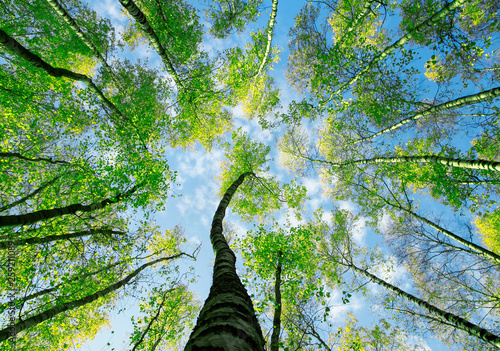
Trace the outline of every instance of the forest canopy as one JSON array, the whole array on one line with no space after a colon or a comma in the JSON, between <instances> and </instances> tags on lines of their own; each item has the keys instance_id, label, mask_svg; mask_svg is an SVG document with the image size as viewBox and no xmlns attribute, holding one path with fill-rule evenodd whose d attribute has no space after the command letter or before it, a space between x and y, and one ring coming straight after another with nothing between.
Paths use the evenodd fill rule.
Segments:
<instances>
[{"instance_id":1,"label":"forest canopy","mask_svg":"<svg viewBox=\"0 0 500 351\"><path fill-rule=\"evenodd\" d=\"M443 350L495 350L500 348L500 104L500 2L493 0L348 0L303 1L213 0L201 1L128 0L91 1L65 0L0 0L0 326L0 350L76 350L80 348L110 350Z\"/></svg>"}]
</instances>

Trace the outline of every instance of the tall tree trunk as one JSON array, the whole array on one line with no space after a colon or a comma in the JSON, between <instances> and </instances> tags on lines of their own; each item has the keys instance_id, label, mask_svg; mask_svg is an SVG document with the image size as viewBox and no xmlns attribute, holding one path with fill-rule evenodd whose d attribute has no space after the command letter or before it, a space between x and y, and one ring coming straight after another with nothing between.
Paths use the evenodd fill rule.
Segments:
<instances>
[{"instance_id":1,"label":"tall tree trunk","mask_svg":"<svg viewBox=\"0 0 500 351\"><path fill-rule=\"evenodd\" d=\"M271 351L279 351L279 340L281 328L281 312L282 308L281 293L280 289L281 285L282 261L282 252L278 250L278 264L276 269L275 280L275 305L273 321L273 331L271 337Z\"/></svg>"},{"instance_id":2,"label":"tall tree trunk","mask_svg":"<svg viewBox=\"0 0 500 351\"><path fill-rule=\"evenodd\" d=\"M371 9L371 5L377 0L368 0L364 5L361 12L353 19L351 24L349 24L347 29L343 32L341 37L335 44L331 51L333 51L343 44L344 41L346 40L350 33L354 31L357 27L364 19L368 15L376 10L381 6L381 2L377 2L373 9Z\"/></svg>"},{"instance_id":3,"label":"tall tree trunk","mask_svg":"<svg viewBox=\"0 0 500 351\"><path fill-rule=\"evenodd\" d=\"M400 205L392 203L382 196L366 187L360 184L355 184L358 186L376 196L388 205L392 207L400 210L420 220L436 230L440 232L459 243L472 250L473 251L468 251L469 253L479 255L491 260L495 262L500 264L500 255L497 254L487 249L473 243L461 237L442 227L428 219L419 215L411 210Z\"/></svg>"},{"instance_id":4,"label":"tall tree trunk","mask_svg":"<svg viewBox=\"0 0 500 351\"><path fill-rule=\"evenodd\" d=\"M104 228L97 228L84 231L69 233L57 235L51 235L43 237L35 237L15 240L9 241L0 241L0 249L7 249L12 246L34 245L46 243L58 240L64 240L68 239L81 237L89 235L101 234L105 235L110 236L114 234L123 235L127 232L120 231L116 231Z\"/></svg>"},{"instance_id":5,"label":"tall tree trunk","mask_svg":"<svg viewBox=\"0 0 500 351\"><path fill-rule=\"evenodd\" d=\"M82 31L79 27L75 21L64 8L57 0L46 0L49 5L59 14L68 25L83 42L91 51L110 75L113 80L122 91L125 91L125 89L122 85L117 79L111 68L98 50L96 46L92 43Z\"/></svg>"},{"instance_id":6,"label":"tall tree trunk","mask_svg":"<svg viewBox=\"0 0 500 351\"><path fill-rule=\"evenodd\" d=\"M388 47L382 52L372 59L366 66L347 82L345 83L334 92L331 95L327 101L321 102L324 104L332 99L335 95L339 94L348 87L354 83L368 71L375 66L378 62L382 60L395 50L403 45L413 38L417 34L434 25L440 21L454 10L460 7L467 0L454 0L447 5L431 17L411 30L405 35Z\"/></svg>"},{"instance_id":7,"label":"tall tree trunk","mask_svg":"<svg viewBox=\"0 0 500 351\"><path fill-rule=\"evenodd\" d=\"M446 312L392 285L364 270L357 267L353 264L348 264L347 266L364 275L374 282L386 288L394 293L398 296L402 297L414 303L459 329L492 345L500 348L500 337L462 318L451 313Z\"/></svg>"},{"instance_id":8,"label":"tall tree trunk","mask_svg":"<svg viewBox=\"0 0 500 351\"><path fill-rule=\"evenodd\" d=\"M46 162L53 164L68 164L70 163L66 161L54 160L50 157L46 158L41 157L33 159L34 158L29 158L19 153L15 152L0 152L0 157L3 158L15 158L20 159L31 162L43 161Z\"/></svg>"},{"instance_id":9,"label":"tall tree trunk","mask_svg":"<svg viewBox=\"0 0 500 351\"><path fill-rule=\"evenodd\" d=\"M471 253L474 253L478 255L482 256L495 262L500 265L500 256L493 252L471 242L462 238L459 236L443 228L437 224L429 220L428 219L417 214L412 211L402 208L402 210L418 219L427 224L431 227L463 245L473 250Z\"/></svg>"},{"instance_id":10,"label":"tall tree trunk","mask_svg":"<svg viewBox=\"0 0 500 351\"><path fill-rule=\"evenodd\" d=\"M149 40L154 49L156 50L163 62L167 71L171 74L176 84L179 89L185 89L178 75L173 66L172 62L168 56L166 51L160 42L158 36L150 25L146 17L142 11L136 5L133 0L120 0L120 3L139 24Z\"/></svg>"},{"instance_id":11,"label":"tall tree trunk","mask_svg":"<svg viewBox=\"0 0 500 351\"><path fill-rule=\"evenodd\" d=\"M58 284L51 287L39 291L15 300L15 305L21 305L28 301L40 296L48 294L54 292L62 286L72 282L78 281L99 274L99 273L108 271L112 268L119 265L123 264L128 263L131 259L125 259L106 266L94 271L86 273L80 276L71 278L63 283ZM10 306L10 301L0 305L0 313ZM147 256L141 259L149 257ZM138 259L137 257L133 259Z\"/></svg>"},{"instance_id":12,"label":"tall tree trunk","mask_svg":"<svg viewBox=\"0 0 500 351\"><path fill-rule=\"evenodd\" d=\"M455 159L432 155L426 155L420 156L415 156L382 157L369 158L371 159L351 160L337 163L328 161L323 161L301 156L303 158L316 163L326 163L336 167L341 168L350 165L364 164L369 165L381 163L428 163L443 164L449 166L466 169L475 169L496 171L500 171L500 162L484 160L475 160Z\"/></svg>"},{"instance_id":13,"label":"tall tree trunk","mask_svg":"<svg viewBox=\"0 0 500 351\"><path fill-rule=\"evenodd\" d=\"M78 204L74 204L63 207L55 208L46 210L42 210L30 213L19 215L14 215L0 216L0 227L11 226L17 226L31 224L44 220L61 216L68 214L74 214L79 211L84 212L91 212L98 209L101 209L109 205L126 199L132 195L144 183L140 183L128 191L111 198L109 198L97 203L93 203L89 205Z\"/></svg>"},{"instance_id":14,"label":"tall tree trunk","mask_svg":"<svg viewBox=\"0 0 500 351\"><path fill-rule=\"evenodd\" d=\"M266 28L267 34L267 41L266 48L264 53L264 57L260 65L256 74L254 75L256 76L260 75L268 60L270 51L271 50L271 46L276 15L277 15L277 10L278 0L273 0L272 3L272 10L269 23L267 29Z\"/></svg>"},{"instance_id":15,"label":"tall tree trunk","mask_svg":"<svg viewBox=\"0 0 500 351\"><path fill-rule=\"evenodd\" d=\"M36 195L51 185L61 177L61 175L58 175L49 181L44 183L39 187L35 190L31 192L23 197L7 205L3 206L0 208L0 212L1 212L5 211L22 203L28 200Z\"/></svg>"},{"instance_id":16,"label":"tall tree trunk","mask_svg":"<svg viewBox=\"0 0 500 351\"><path fill-rule=\"evenodd\" d=\"M60 313L80 307L92 302L122 287L127 284L144 269L150 266L160 262L177 258L185 253L181 253L173 256L160 258L151 262L144 264L125 277L125 278L93 294L84 297L80 299L63 303L43 312L20 321L12 325L0 330L0 341L4 341L10 337L12 328L15 328L15 333L18 333L45 321Z\"/></svg>"},{"instance_id":17,"label":"tall tree trunk","mask_svg":"<svg viewBox=\"0 0 500 351\"><path fill-rule=\"evenodd\" d=\"M236 258L233 252L229 247L222 233L222 221L225 215L225 211L233 195L246 176L254 174L246 171L226 191L218 207L213 219L210 235L211 243L216 255L214 267L212 287L198 318L197 323L190 336L184 351L205 350L234 350L249 351L264 350L265 344L261 329L255 314L252 302L245 288L237 275L235 266Z\"/></svg>"},{"instance_id":18,"label":"tall tree trunk","mask_svg":"<svg viewBox=\"0 0 500 351\"><path fill-rule=\"evenodd\" d=\"M162 301L155 314L150 320L145 328L141 334L140 338L139 339L134 345L134 346L131 351L136 351L137 349L143 341L145 337L151 328L154 322L157 321L163 307L163 306L167 300L168 296L169 293L175 289L176 288L172 288L164 292Z\"/></svg>"},{"instance_id":19,"label":"tall tree trunk","mask_svg":"<svg viewBox=\"0 0 500 351\"><path fill-rule=\"evenodd\" d=\"M76 81L80 81L86 84L88 88L96 94L103 104L107 106L113 113L121 117L123 123L123 120L130 121L126 116L122 114L112 102L104 96L103 92L95 85L91 79L85 75L73 72L63 68L55 68L46 62L38 56L27 49L1 29L0 30L0 43L12 52L28 62L34 66L43 70L48 74L56 78L65 77Z\"/></svg>"},{"instance_id":20,"label":"tall tree trunk","mask_svg":"<svg viewBox=\"0 0 500 351\"><path fill-rule=\"evenodd\" d=\"M493 99L496 97L500 96L500 87L497 87L490 90L456 99L430 108L416 114L401 121L370 136L356 140L352 144L363 142L397 129L408 123L440 111L458 108L474 104Z\"/></svg>"}]
</instances>

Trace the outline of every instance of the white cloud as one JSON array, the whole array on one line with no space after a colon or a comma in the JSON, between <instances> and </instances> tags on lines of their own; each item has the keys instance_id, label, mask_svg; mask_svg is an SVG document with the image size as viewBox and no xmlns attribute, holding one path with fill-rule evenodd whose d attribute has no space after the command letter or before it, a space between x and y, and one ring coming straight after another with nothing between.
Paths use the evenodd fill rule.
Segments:
<instances>
[{"instance_id":1,"label":"white cloud","mask_svg":"<svg viewBox=\"0 0 500 351\"><path fill-rule=\"evenodd\" d=\"M273 133L269 130L263 130L256 118L250 119L245 117L241 103L231 109L233 116L235 129L241 128L242 131L248 134L251 139L257 141L266 145L269 145L273 140Z\"/></svg>"},{"instance_id":2,"label":"white cloud","mask_svg":"<svg viewBox=\"0 0 500 351\"><path fill-rule=\"evenodd\" d=\"M221 170L221 163L224 158L224 154L222 150L214 150L209 153L204 153L193 151L183 150L185 151L176 155L179 168L179 174L193 178L201 176L205 179L213 179L213 177L219 174Z\"/></svg>"},{"instance_id":3,"label":"white cloud","mask_svg":"<svg viewBox=\"0 0 500 351\"><path fill-rule=\"evenodd\" d=\"M306 187L308 196L309 195L314 195L320 192L321 190L321 184L319 180L318 179L308 178L303 178L302 180L302 184Z\"/></svg>"},{"instance_id":4,"label":"white cloud","mask_svg":"<svg viewBox=\"0 0 500 351\"><path fill-rule=\"evenodd\" d=\"M324 192L322 192L322 188L321 183L319 179L309 178L302 178L302 185L306 187L307 192L307 196L311 198L308 203L312 211L314 211L322 206L320 205L325 202L326 198Z\"/></svg>"},{"instance_id":5,"label":"white cloud","mask_svg":"<svg viewBox=\"0 0 500 351\"><path fill-rule=\"evenodd\" d=\"M323 212L322 215L322 220L328 223L331 223L333 219L332 213L330 212Z\"/></svg>"},{"instance_id":6,"label":"white cloud","mask_svg":"<svg viewBox=\"0 0 500 351\"><path fill-rule=\"evenodd\" d=\"M185 195L180 199L176 205L177 208L182 215L185 215L188 211L192 215L195 213L205 213L215 211L218 201L214 196L217 192L217 186L215 182L211 182L206 185L199 186L194 190L194 194ZM208 218L205 218L205 222L204 225L208 224ZM199 219L203 221L203 215Z\"/></svg>"},{"instance_id":7,"label":"white cloud","mask_svg":"<svg viewBox=\"0 0 500 351\"><path fill-rule=\"evenodd\" d=\"M293 227L294 227L305 224L306 223L304 219L299 220L292 212L288 210L288 206L284 206L285 210L277 221L277 222L281 228L286 228L288 223Z\"/></svg>"},{"instance_id":8,"label":"white cloud","mask_svg":"<svg viewBox=\"0 0 500 351\"><path fill-rule=\"evenodd\" d=\"M318 209L324 201L323 198L317 197L313 198L311 198L308 203L311 209L311 211L314 211Z\"/></svg>"},{"instance_id":9,"label":"white cloud","mask_svg":"<svg viewBox=\"0 0 500 351\"><path fill-rule=\"evenodd\" d=\"M392 223L392 220L390 216L386 213L384 213L381 220L378 225L383 231L387 231Z\"/></svg>"},{"instance_id":10,"label":"white cloud","mask_svg":"<svg viewBox=\"0 0 500 351\"><path fill-rule=\"evenodd\" d=\"M407 279L408 275L406 268L402 265L396 264L396 257L393 255L386 255L387 258L386 261L378 265L371 273L390 284L397 286L402 289L409 289L410 285Z\"/></svg>"},{"instance_id":11,"label":"white cloud","mask_svg":"<svg viewBox=\"0 0 500 351\"><path fill-rule=\"evenodd\" d=\"M352 233L352 236L355 242L360 245L364 245L364 237L366 236L367 232L366 222L367 222L366 218L362 217L360 218L359 218L355 225L354 229Z\"/></svg>"},{"instance_id":12,"label":"white cloud","mask_svg":"<svg viewBox=\"0 0 500 351\"><path fill-rule=\"evenodd\" d=\"M355 211L355 204L350 201L346 201L340 200L342 201L337 201L337 203L340 209L346 210L352 213Z\"/></svg>"},{"instance_id":13,"label":"white cloud","mask_svg":"<svg viewBox=\"0 0 500 351\"><path fill-rule=\"evenodd\" d=\"M94 10L102 17L111 19L113 21L118 21L122 22L127 20L125 16L122 13L122 7L117 1L111 0L100 1L92 2Z\"/></svg>"},{"instance_id":14,"label":"white cloud","mask_svg":"<svg viewBox=\"0 0 500 351\"><path fill-rule=\"evenodd\" d=\"M349 303L345 304L342 303L342 293L338 291L331 295L333 299L332 306L329 313L329 318L330 322L335 322L335 323L344 321L346 317L348 312L352 313L361 309L367 305L363 306L363 300L358 297L354 295L349 298Z\"/></svg>"},{"instance_id":15,"label":"white cloud","mask_svg":"<svg viewBox=\"0 0 500 351\"><path fill-rule=\"evenodd\" d=\"M201 239L197 236L192 236L194 237L190 237L188 241L188 244L192 244L194 247L198 247L202 243Z\"/></svg>"}]
</instances>

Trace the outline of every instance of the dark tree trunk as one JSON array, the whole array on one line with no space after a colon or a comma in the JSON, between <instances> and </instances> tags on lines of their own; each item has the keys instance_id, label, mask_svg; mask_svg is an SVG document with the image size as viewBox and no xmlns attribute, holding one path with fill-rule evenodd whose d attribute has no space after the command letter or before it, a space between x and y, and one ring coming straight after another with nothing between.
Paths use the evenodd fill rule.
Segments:
<instances>
[{"instance_id":1,"label":"dark tree trunk","mask_svg":"<svg viewBox=\"0 0 500 351\"><path fill-rule=\"evenodd\" d=\"M246 172L239 177L229 188L224 195L218 207L213 219L210 237L216 257L214 266L212 287L198 318L197 323L190 336L184 351L207 350L234 350L249 351L264 350L265 344L261 329L255 314L252 302L245 288L237 275L235 265L236 258L233 252L229 247L222 233L222 221L225 215L225 211L233 195L246 176L251 176L252 172Z\"/></svg>"},{"instance_id":2,"label":"dark tree trunk","mask_svg":"<svg viewBox=\"0 0 500 351\"><path fill-rule=\"evenodd\" d=\"M275 308L273 320L273 331L271 337L271 351L279 351L279 339L281 328L281 312L282 308L281 293L280 289L281 285L282 263L282 253L280 250L278 253L278 264L276 269L275 280Z\"/></svg>"},{"instance_id":3,"label":"dark tree trunk","mask_svg":"<svg viewBox=\"0 0 500 351\"><path fill-rule=\"evenodd\" d=\"M160 262L180 257L184 253L182 253L169 257L164 257L144 264L125 277L125 278L111 285L106 288L84 297L77 300L65 302L53 307L48 310L32 316L24 320L21 320L16 323L1 330L0 331L0 342L6 340L12 335L11 333L12 329L15 329L15 334L28 329L50 319L57 314L83 306L96 300L104 296L113 291L115 291L127 284L144 269L150 266Z\"/></svg>"},{"instance_id":4,"label":"dark tree trunk","mask_svg":"<svg viewBox=\"0 0 500 351\"><path fill-rule=\"evenodd\" d=\"M101 209L113 203L116 203L130 197L138 188L142 186L143 183L136 185L128 191L111 198L106 199L99 202L88 205L78 204L74 204L63 207L37 211L35 212L19 215L14 215L0 216L0 227L13 226L17 226L31 224L44 220L53 218L69 214L74 214L79 211L84 212L91 212L95 210Z\"/></svg>"}]
</instances>

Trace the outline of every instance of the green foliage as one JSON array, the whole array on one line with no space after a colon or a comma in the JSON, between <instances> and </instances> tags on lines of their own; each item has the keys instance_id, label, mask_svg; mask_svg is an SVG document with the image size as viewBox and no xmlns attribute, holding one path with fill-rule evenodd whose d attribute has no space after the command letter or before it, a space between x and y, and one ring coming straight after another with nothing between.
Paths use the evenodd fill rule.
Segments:
<instances>
[{"instance_id":1,"label":"green foliage","mask_svg":"<svg viewBox=\"0 0 500 351\"><path fill-rule=\"evenodd\" d=\"M166 1L144 1L138 0L134 1L144 14L155 31L160 41L164 45L175 67L182 65L191 60L198 55L198 48L202 38L202 27L199 21L199 17L193 6L183 1L170 2ZM129 23L125 30L123 38L125 42L134 48L147 43L147 39L139 24L132 19L129 14Z\"/></svg>"},{"instance_id":2,"label":"green foliage","mask_svg":"<svg viewBox=\"0 0 500 351\"><path fill-rule=\"evenodd\" d=\"M272 213L277 211L285 204L294 209L299 209L303 204L303 200L306 195L306 188L293 181L283 185L273 176L268 175L269 169L267 157L270 151L270 147L258 142L253 141L244 133L239 130L232 135L232 144L226 142L226 161L222 164L221 187L221 192L228 188L230 184L242 174L246 172L254 173L239 189L232 199L231 204L233 211L241 215L244 220L256 219L263 222L272 220Z\"/></svg>"},{"instance_id":3,"label":"green foliage","mask_svg":"<svg viewBox=\"0 0 500 351\"><path fill-rule=\"evenodd\" d=\"M477 217L474 222L481 236L484 243L489 249L498 254L500 254L500 236L498 235L500 228L500 210L496 210L490 213L486 213L480 217Z\"/></svg>"},{"instance_id":4,"label":"green foliage","mask_svg":"<svg viewBox=\"0 0 500 351\"><path fill-rule=\"evenodd\" d=\"M232 32L240 33L244 31L246 25L250 22L255 22L259 14L258 9L259 6L262 2L262 0L251 0L247 2L240 0L233 0L227 1L215 0L206 11L207 18L211 23L210 33L215 37L222 39L228 37Z\"/></svg>"},{"instance_id":5,"label":"green foliage","mask_svg":"<svg viewBox=\"0 0 500 351\"><path fill-rule=\"evenodd\" d=\"M85 4L71 0L62 4L78 28L95 47L95 51L43 0L23 1L1 0L0 26L4 34L34 55L30 62L3 39L0 53L0 218L75 205L95 205L108 198L110 203L103 208L42 219L33 224L0 228L0 243L5 248L10 239L21 242L16 248L16 320L24 320L51 308L88 296L119 281L143 262L180 254L185 240L181 226L164 231L152 220L156 211L164 209L177 175L164 157L168 148L219 147L230 131L232 140L223 144L226 157L219 180L222 191L244 173L250 172L228 206L244 220L261 224L234 243L246 261L245 285L251 286L257 312L262 316L276 305L271 287L279 264L282 268L283 322L282 349L420 349L408 341L411 324L421 326L420 310L401 303L392 296L384 300L385 306L409 311L408 332L381 319L373 328L360 327L352 315L336 330L330 322L331 290L338 289L343 305L351 304L356 290L369 294L362 276L349 276L357 259L362 269L393 270L393 256L383 255L381 249L356 245L353 235L363 220L377 233L393 239L392 249L411 274L413 288L427 301L498 331L498 269L488 261L471 255L471 250L423 229L424 224L408 211L418 212L420 199L435 200L464 216L472 215L485 245L499 254L498 172L432 163L379 163L381 157L427 156L434 155L463 160L499 161L498 101L478 98L478 93L498 86L500 14L496 0L469 0L451 11L445 10L459 1L326 1L305 3L290 31L288 80L301 96L289 104L287 113L279 112L281 96L271 71L284 52L272 44L275 11L264 30L250 29L250 42L234 47L234 39L261 15L262 0L213 0L205 10L209 28L203 27L197 7L185 1L136 0L137 6L145 16L158 42L131 15L123 30ZM184 284L171 278L179 272L175 265L163 265L148 275L148 282L157 277L162 282L133 292L141 297L141 316L135 318L129 346L139 349L179 349L198 309L198 302ZM109 312L129 290L122 290L38 324L19 334L18 348L35 350L76 349L109 322ZM316 168L330 200L352 200L356 214L335 207L331 214L319 209L308 224L267 226L278 212L302 221L307 190L295 176L306 176ZM273 147L256 141L233 126L232 110L241 109L247 119L258 119L261 128L279 135L282 164L292 172L291 180L282 183L281 170L273 168ZM478 346L435 319L428 324L444 340L477 350ZM150 47L149 56L160 54L163 65L155 68L147 61L126 60L120 50ZM1 310L5 327L9 295L8 269L4 265L0 271ZM473 94L468 104L436 110L436 106ZM47 74L42 65L69 71L60 78ZM397 30L387 29L388 20L400 20ZM0 261L9 261L8 250L1 250ZM438 21L430 21L439 10L446 14ZM397 122L425 114L403 126ZM329 330L318 334L315 323ZM69 241L61 236L82 233ZM225 50L205 52L207 47ZM68 78L85 74L85 79Z\"/></svg>"},{"instance_id":6,"label":"green foliage","mask_svg":"<svg viewBox=\"0 0 500 351\"><path fill-rule=\"evenodd\" d=\"M142 298L139 307L144 315L139 317L132 317L132 321L134 329L130 337L130 346L137 350L150 350L155 348L164 349L172 349L181 348L186 341L179 336L184 334L192 328L194 324L194 320L199 310L199 304L193 293L187 290L187 287L180 285L169 288L163 287L158 288L154 287L148 294L147 298Z\"/></svg>"}]
</instances>

